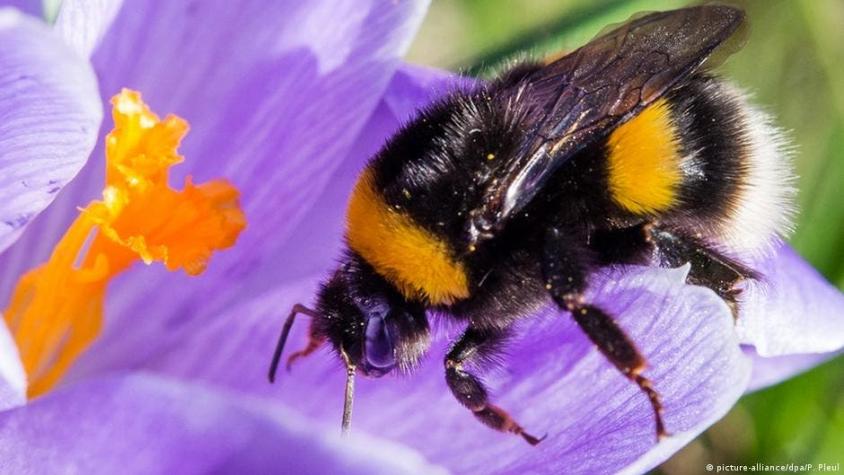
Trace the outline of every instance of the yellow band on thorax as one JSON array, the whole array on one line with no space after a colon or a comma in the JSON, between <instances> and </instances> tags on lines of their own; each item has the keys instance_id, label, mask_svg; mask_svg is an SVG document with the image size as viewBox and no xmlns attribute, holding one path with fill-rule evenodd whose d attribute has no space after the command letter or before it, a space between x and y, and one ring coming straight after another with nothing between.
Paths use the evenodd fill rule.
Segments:
<instances>
[{"instance_id":1,"label":"yellow band on thorax","mask_svg":"<svg viewBox=\"0 0 844 475\"><path fill-rule=\"evenodd\" d=\"M420 300L435 304L449 304L469 296L467 277L462 264L453 259L445 242L417 225L409 216L389 206L375 189L372 171L368 169L360 176L351 196L347 214L347 238L350 248L362 256L376 271L390 282L408 299Z\"/></svg>"}]
</instances>

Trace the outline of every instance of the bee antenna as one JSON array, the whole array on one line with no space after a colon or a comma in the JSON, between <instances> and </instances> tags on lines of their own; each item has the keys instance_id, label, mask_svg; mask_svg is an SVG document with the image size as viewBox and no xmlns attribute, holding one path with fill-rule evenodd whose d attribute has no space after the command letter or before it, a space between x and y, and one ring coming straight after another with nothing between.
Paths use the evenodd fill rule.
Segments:
<instances>
[{"instance_id":1,"label":"bee antenna","mask_svg":"<svg viewBox=\"0 0 844 475\"><path fill-rule=\"evenodd\" d=\"M354 380L356 368L341 345L340 350L340 354L343 359L346 366L347 376L345 389L344 406L341 427L341 434L348 437L350 430L353 405L354 389Z\"/></svg>"},{"instance_id":2,"label":"bee antenna","mask_svg":"<svg viewBox=\"0 0 844 475\"><path fill-rule=\"evenodd\" d=\"M274 383L281 356L287 339L293 324L296 315L300 313L307 315L313 318L317 318L317 313L301 304L296 304L293 307L282 329L282 331L275 349L269 370L268 376L270 383Z\"/></svg>"}]
</instances>

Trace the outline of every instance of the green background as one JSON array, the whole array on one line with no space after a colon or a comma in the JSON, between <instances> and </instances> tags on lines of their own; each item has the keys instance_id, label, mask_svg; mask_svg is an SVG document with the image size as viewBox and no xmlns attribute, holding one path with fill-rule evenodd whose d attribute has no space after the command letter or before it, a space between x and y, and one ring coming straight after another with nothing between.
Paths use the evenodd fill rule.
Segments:
<instances>
[{"instance_id":1,"label":"green background","mask_svg":"<svg viewBox=\"0 0 844 475\"><path fill-rule=\"evenodd\" d=\"M754 94L754 101L775 115L779 125L789 131L797 150L795 165L799 180L799 215L797 230L790 240L794 247L835 285L844 289L844 227L844 113L844 0L756 0L735 2L747 10L751 28L747 44L720 68L721 72ZM412 62L485 76L504 60L526 52L542 56L562 50L571 50L592 38L607 25L623 22L636 12L679 8L688 2L657 0L521 0L435 0L407 59ZM662 473L673 474L703 472L707 463L775 464L780 463L840 463L844 471L844 360L840 357L786 382L744 397L727 416L657 470Z\"/></svg>"}]
</instances>

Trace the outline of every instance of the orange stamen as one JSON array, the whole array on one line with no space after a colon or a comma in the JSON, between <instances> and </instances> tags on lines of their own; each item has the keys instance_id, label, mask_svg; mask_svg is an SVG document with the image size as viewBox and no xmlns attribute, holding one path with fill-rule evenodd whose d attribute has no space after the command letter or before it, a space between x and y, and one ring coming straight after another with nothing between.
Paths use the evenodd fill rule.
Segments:
<instances>
[{"instance_id":1,"label":"orange stamen","mask_svg":"<svg viewBox=\"0 0 844 475\"><path fill-rule=\"evenodd\" d=\"M86 206L55 247L48 261L21 277L3 314L15 338L29 380L28 395L33 397L44 393L56 384L75 360L94 340L101 330L106 289L110 280L139 260L148 264L159 260L171 271L182 269L189 275L198 275L204 271L213 252L232 246L247 223L239 205L237 188L222 179L196 185L187 177L183 190L174 190L168 186L169 168L183 160L176 150L189 127L185 121L175 116L168 116L162 121L143 103L139 93L125 89L112 99L115 128L106 136L106 181L102 200L95 200Z\"/></svg>"}]
</instances>

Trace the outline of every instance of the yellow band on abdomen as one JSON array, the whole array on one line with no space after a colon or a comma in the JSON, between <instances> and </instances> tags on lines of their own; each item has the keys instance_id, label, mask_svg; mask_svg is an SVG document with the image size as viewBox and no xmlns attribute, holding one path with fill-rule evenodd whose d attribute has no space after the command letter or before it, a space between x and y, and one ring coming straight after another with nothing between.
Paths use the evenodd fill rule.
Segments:
<instances>
[{"instance_id":1,"label":"yellow band on abdomen","mask_svg":"<svg viewBox=\"0 0 844 475\"><path fill-rule=\"evenodd\" d=\"M677 203L677 189L682 180L680 151L668 103L663 99L649 106L638 115L615 129L610 135L608 141L608 157L609 185L612 198L618 205L635 214L646 215L666 211Z\"/></svg>"}]
</instances>

